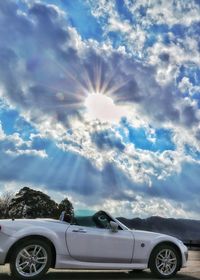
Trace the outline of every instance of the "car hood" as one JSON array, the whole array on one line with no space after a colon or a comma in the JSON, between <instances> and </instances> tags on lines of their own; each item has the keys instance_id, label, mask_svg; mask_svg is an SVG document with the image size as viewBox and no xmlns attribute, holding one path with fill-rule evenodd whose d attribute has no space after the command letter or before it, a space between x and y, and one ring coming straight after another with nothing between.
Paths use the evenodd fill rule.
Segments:
<instances>
[{"instance_id":1,"label":"car hood","mask_svg":"<svg viewBox=\"0 0 200 280\"><path fill-rule=\"evenodd\" d=\"M181 241L175 237L165 234L154 232L148 231L136 230L132 230L133 234L135 238L135 239L139 240L148 241L152 241L156 239L159 241L161 240L164 241L169 241L173 242L177 244Z\"/></svg>"},{"instance_id":2,"label":"car hood","mask_svg":"<svg viewBox=\"0 0 200 280\"><path fill-rule=\"evenodd\" d=\"M133 233L134 231L134 235L147 237L151 238L154 237L163 236L167 236L167 235L160 233L148 231L140 230L132 230Z\"/></svg>"}]
</instances>

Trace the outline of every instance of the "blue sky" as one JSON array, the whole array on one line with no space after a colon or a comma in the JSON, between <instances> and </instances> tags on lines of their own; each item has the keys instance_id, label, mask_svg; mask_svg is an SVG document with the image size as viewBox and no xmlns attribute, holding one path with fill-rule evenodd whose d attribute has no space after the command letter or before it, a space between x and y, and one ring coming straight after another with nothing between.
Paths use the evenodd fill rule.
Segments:
<instances>
[{"instance_id":1,"label":"blue sky","mask_svg":"<svg viewBox=\"0 0 200 280\"><path fill-rule=\"evenodd\" d=\"M65 195L71 199L76 209L88 208L93 210L103 208L116 216L123 215L127 217L156 215L199 219L200 203L200 43L200 2L181 0L172 1L92 0L63 1L59 0L30 1L24 0L7 0L0 3L0 171L0 193L7 191L15 192L25 185L45 191L59 202Z\"/></svg>"}]
</instances>

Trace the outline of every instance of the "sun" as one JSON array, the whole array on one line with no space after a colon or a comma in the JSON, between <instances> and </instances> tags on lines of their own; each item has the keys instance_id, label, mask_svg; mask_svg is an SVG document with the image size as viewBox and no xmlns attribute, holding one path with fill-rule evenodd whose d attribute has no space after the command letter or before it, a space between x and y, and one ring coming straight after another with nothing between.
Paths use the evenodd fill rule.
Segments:
<instances>
[{"instance_id":1,"label":"sun","mask_svg":"<svg viewBox=\"0 0 200 280\"><path fill-rule=\"evenodd\" d=\"M112 122L119 122L121 118L122 117L126 115L126 110L120 106L116 105L112 99L104 94L96 92L97 93L91 93L87 96L85 101L86 113L89 119L97 119L101 121Z\"/></svg>"}]
</instances>

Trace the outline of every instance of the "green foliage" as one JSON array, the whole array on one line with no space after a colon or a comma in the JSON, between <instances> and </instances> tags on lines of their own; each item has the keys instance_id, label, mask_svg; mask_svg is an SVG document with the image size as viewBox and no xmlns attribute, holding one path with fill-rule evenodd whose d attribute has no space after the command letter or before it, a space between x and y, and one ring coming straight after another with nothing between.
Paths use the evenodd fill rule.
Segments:
<instances>
[{"instance_id":1,"label":"green foliage","mask_svg":"<svg viewBox=\"0 0 200 280\"><path fill-rule=\"evenodd\" d=\"M59 218L60 214L63 210L67 211L71 215L73 215L73 205L66 197L59 205L46 194L40 191L35 190L27 187L23 187L15 196L7 195L3 195L0 199L0 219L9 218Z\"/></svg>"},{"instance_id":2,"label":"green foliage","mask_svg":"<svg viewBox=\"0 0 200 280\"><path fill-rule=\"evenodd\" d=\"M71 216L75 215L74 214L74 209L72 203L67 199L69 198L65 198L64 201L63 199L59 205L59 212L61 213L63 211L67 211L65 212Z\"/></svg>"},{"instance_id":3,"label":"green foliage","mask_svg":"<svg viewBox=\"0 0 200 280\"><path fill-rule=\"evenodd\" d=\"M26 217L37 218L43 217L45 218L49 218L53 216L56 211L57 211L58 207L57 203L52 200L51 199L48 195L44 194L43 192L34 190L27 187L23 187L15 196L15 197L11 200L9 213L11 217L18 218Z\"/></svg>"},{"instance_id":4,"label":"green foliage","mask_svg":"<svg viewBox=\"0 0 200 280\"><path fill-rule=\"evenodd\" d=\"M12 193L7 192L3 194L0 198L0 218L7 219L5 218L9 218L9 209L11 201L13 197L13 193Z\"/></svg>"}]
</instances>

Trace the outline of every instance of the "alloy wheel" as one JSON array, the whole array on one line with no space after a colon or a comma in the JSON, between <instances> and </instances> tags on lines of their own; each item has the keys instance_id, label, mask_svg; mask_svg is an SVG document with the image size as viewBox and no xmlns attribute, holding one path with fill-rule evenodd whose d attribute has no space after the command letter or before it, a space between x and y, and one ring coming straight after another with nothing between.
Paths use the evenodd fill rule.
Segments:
<instances>
[{"instance_id":1,"label":"alloy wheel","mask_svg":"<svg viewBox=\"0 0 200 280\"><path fill-rule=\"evenodd\" d=\"M177 264L177 258L175 252L168 248L162 250L157 254L155 262L157 270L159 271L159 273L165 276L171 275L176 270Z\"/></svg>"},{"instance_id":2,"label":"alloy wheel","mask_svg":"<svg viewBox=\"0 0 200 280\"><path fill-rule=\"evenodd\" d=\"M18 253L15 264L17 272L22 276L27 277L32 277L38 275L45 267L47 263L48 259L47 253L45 249L45 248L40 245L34 245L29 245L21 249Z\"/></svg>"}]
</instances>

